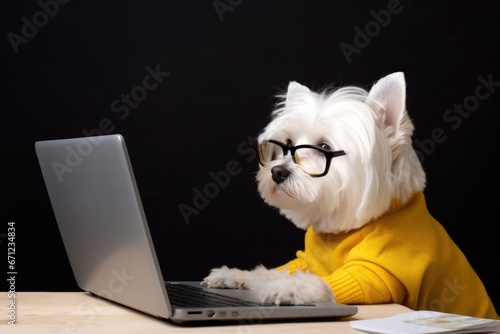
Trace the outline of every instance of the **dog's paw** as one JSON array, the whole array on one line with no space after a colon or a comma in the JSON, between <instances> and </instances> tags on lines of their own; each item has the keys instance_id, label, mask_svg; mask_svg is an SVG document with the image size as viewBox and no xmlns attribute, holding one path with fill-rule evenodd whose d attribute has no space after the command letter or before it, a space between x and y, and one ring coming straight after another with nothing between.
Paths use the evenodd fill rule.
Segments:
<instances>
[{"instance_id":1,"label":"dog's paw","mask_svg":"<svg viewBox=\"0 0 500 334\"><path fill-rule=\"evenodd\" d=\"M298 272L294 275L284 275L279 279L269 281L264 284L256 291L259 295L260 300L262 304L287 305L299 305L317 302L336 302L335 297L327 282L317 275L302 272Z\"/></svg>"},{"instance_id":2,"label":"dog's paw","mask_svg":"<svg viewBox=\"0 0 500 334\"><path fill-rule=\"evenodd\" d=\"M203 279L202 284L206 284L210 288L226 288L241 289L247 287L249 272L247 271L232 268L228 268L226 265L221 267L212 269L209 275Z\"/></svg>"}]
</instances>

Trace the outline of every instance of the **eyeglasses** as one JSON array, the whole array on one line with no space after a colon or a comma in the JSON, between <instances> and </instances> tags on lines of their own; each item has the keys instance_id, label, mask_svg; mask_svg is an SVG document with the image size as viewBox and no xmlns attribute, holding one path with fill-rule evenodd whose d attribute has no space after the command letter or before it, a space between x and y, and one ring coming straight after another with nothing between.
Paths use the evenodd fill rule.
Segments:
<instances>
[{"instance_id":1,"label":"eyeglasses","mask_svg":"<svg viewBox=\"0 0 500 334\"><path fill-rule=\"evenodd\" d=\"M342 150L334 151L319 146L311 145L306 145L290 146L284 143L274 140L267 140L258 144L258 151L259 163L263 166L274 161L282 159L290 152L293 160L304 172L314 177L320 177L326 175L328 172L332 158L340 156L346 155L346 152Z\"/></svg>"}]
</instances>

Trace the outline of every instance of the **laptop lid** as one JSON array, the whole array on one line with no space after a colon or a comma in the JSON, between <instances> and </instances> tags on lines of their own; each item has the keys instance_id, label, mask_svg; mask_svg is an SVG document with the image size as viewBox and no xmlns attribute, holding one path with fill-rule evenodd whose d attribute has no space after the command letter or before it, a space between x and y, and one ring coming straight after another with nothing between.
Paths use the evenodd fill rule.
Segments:
<instances>
[{"instance_id":1,"label":"laptop lid","mask_svg":"<svg viewBox=\"0 0 500 334\"><path fill-rule=\"evenodd\" d=\"M161 273L151 239L123 137L119 135L92 137L35 142L35 148L51 203L68 257L78 286L82 289L111 300L160 317L169 318L172 314Z\"/></svg>"},{"instance_id":2,"label":"laptop lid","mask_svg":"<svg viewBox=\"0 0 500 334\"><path fill-rule=\"evenodd\" d=\"M181 322L185 321L272 318L346 317L357 313L357 307L332 303L317 303L305 306L253 306L203 309L176 307L170 304L152 241L124 139L121 135L100 136L35 142L35 148L51 203L77 284L82 289L102 297L152 315ZM252 300L250 291L203 288L229 297ZM198 286L200 282L174 282Z\"/></svg>"}]
</instances>

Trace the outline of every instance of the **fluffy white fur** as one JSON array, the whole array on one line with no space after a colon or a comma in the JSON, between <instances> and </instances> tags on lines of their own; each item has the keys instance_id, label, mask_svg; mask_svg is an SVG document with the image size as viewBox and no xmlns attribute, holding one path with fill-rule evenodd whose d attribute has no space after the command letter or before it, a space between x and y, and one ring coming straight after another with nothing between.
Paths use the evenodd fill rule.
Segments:
<instances>
[{"instance_id":1,"label":"fluffy white fur","mask_svg":"<svg viewBox=\"0 0 500 334\"><path fill-rule=\"evenodd\" d=\"M257 175L258 189L265 202L277 208L299 228L306 229L312 226L317 233L340 233L361 227L387 211L393 198L404 202L415 192L424 190L425 184L425 174L411 143L413 125L406 111L406 85L403 73L399 72L388 75L375 83L369 92L361 88L351 86L317 93L296 82L290 83L286 94L273 112L271 121L260 135L258 141L273 139L283 142L291 141L294 146L304 144L320 145L325 143L334 150L343 150L348 154L332 159L328 174L322 177L313 177L303 172L301 168L293 162L289 153L284 159L262 166ZM204 281L209 287L244 288L255 290L263 303L287 304L298 304L316 301L334 300L333 294L327 283L317 276L307 272L294 275L260 267L252 271L244 271L223 267L213 270ZM272 177L271 169L278 165L285 166L291 173L282 183L276 183Z\"/></svg>"},{"instance_id":2,"label":"fluffy white fur","mask_svg":"<svg viewBox=\"0 0 500 334\"><path fill-rule=\"evenodd\" d=\"M280 305L291 304L295 305L306 304L311 302L330 301L334 302L335 298L329 286L323 279L316 275L306 272L298 272L293 275L289 275L287 271L282 272L275 269L268 269L262 266L257 266L254 270L250 271L229 268L225 265L220 268L212 269L211 274L203 282L212 288L230 288L249 289L254 291L256 301L265 304L273 304Z\"/></svg>"}]
</instances>

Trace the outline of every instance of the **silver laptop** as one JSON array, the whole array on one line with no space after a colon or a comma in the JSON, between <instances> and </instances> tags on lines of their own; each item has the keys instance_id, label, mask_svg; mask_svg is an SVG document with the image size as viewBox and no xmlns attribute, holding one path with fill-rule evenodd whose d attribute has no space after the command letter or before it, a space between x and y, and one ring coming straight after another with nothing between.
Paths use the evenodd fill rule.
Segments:
<instances>
[{"instance_id":1,"label":"silver laptop","mask_svg":"<svg viewBox=\"0 0 500 334\"><path fill-rule=\"evenodd\" d=\"M197 282L165 282L160 269L124 140L122 135L111 135L35 142L35 149L52 206L77 284L82 289L101 297L154 316L178 322L209 320L276 319L289 319L329 317L334 318L351 316L357 313L357 307L332 303L319 303L297 306L277 306L263 305L253 302L252 294L249 290L210 289Z\"/></svg>"}]
</instances>

